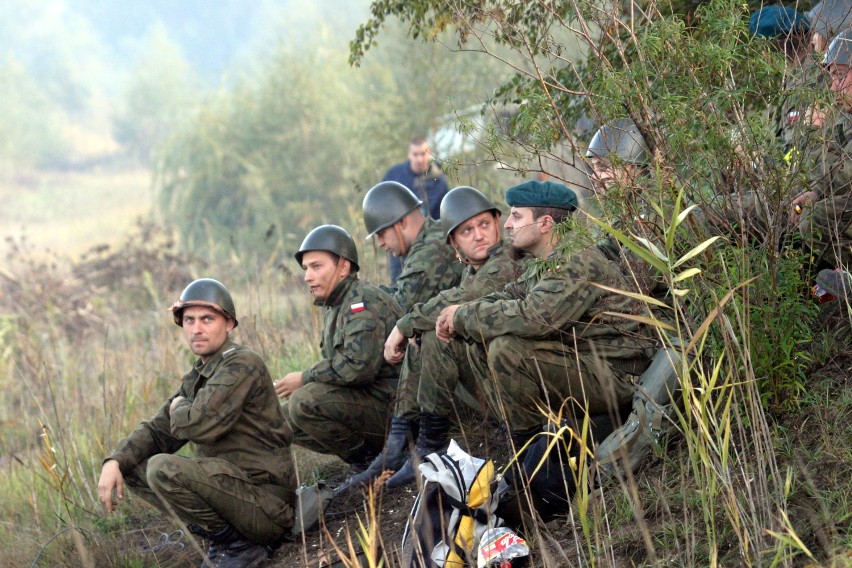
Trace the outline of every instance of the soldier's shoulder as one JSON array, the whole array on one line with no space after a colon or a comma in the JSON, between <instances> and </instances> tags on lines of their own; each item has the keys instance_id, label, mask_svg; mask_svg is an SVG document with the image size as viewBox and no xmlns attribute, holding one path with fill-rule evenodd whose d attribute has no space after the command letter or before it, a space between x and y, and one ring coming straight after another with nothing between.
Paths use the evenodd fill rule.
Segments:
<instances>
[{"instance_id":1,"label":"soldier's shoulder","mask_svg":"<svg viewBox=\"0 0 852 568\"><path fill-rule=\"evenodd\" d=\"M351 313L357 314L361 311L373 311L399 310L398 305L395 299L387 292L381 288L369 282L360 279L355 281L355 284L350 288L349 292L343 302L343 308ZM361 307L357 304L363 304Z\"/></svg>"},{"instance_id":2,"label":"soldier's shoulder","mask_svg":"<svg viewBox=\"0 0 852 568\"><path fill-rule=\"evenodd\" d=\"M260 355L250 348L240 344L233 343L221 353L222 360L221 367L232 367L236 365L241 368L259 368L266 369L266 364Z\"/></svg>"}]
</instances>

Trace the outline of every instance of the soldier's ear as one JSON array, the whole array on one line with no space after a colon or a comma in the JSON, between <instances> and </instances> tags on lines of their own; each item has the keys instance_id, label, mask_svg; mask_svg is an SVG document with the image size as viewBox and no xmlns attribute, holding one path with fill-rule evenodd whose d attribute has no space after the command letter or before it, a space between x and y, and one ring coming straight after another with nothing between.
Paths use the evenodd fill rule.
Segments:
<instances>
[{"instance_id":1,"label":"soldier's ear","mask_svg":"<svg viewBox=\"0 0 852 568\"><path fill-rule=\"evenodd\" d=\"M540 229L541 233L546 233L552 230L554 223L552 216L548 215L542 215L540 222Z\"/></svg>"},{"instance_id":2,"label":"soldier's ear","mask_svg":"<svg viewBox=\"0 0 852 568\"><path fill-rule=\"evenodd\" d=\"M344 278L350 275L352 266L349 260L341 257L339 260L339 264L338 269L340 275Z\"/></svg>"}]
</instances>

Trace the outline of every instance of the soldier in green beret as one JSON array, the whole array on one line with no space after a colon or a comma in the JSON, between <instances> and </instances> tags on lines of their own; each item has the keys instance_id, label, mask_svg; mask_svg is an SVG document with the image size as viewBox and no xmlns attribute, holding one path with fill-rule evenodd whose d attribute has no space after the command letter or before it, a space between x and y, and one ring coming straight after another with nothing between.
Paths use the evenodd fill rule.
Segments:
<instances>
[{"instance_id":1,"label":"soldier in green beret","mask_svg":"<svg viewBox=\"0 0 852 568\"><path fill-rule=\"evenodd\" d=\"M552 182L529 181L509 189L505 196L512 210L504 226L509 233L512 247L536 257L520 279L480 299L444 308L436 323L436 334L446 342L458 337L479 346L478 356L471 359L494 414L506 421L515 449L520 449L549 423L543 411L571 419L578 425L587 412L594 422L603 422L631 403L634 381L647 368L655 351L655 342L645 325L612 314L643 314L641 302L603 288L632 289L622 269L620 250L609 243L572 243L568 234L568 247L560 246L557 227L570 219L577 206L577 192L591 184L586 174L578 170L571 188ZM541 497L566 504L570 498L564 489L553 494L553 487L572 487L570 472L561 468L538 476L543 481ZM537 464L527 464L508 478L518 488L518 475L529 475ZM558 252L565 247L571 252ZM535 484L529 484L535 494Z\"/></svg>"}]
</instances>

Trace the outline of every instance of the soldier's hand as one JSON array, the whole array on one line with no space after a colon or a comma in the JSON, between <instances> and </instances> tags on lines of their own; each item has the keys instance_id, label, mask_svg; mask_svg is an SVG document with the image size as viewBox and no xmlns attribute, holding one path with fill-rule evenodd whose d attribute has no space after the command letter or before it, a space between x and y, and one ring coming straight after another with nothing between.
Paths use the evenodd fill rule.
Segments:
<instances>
[{"instance_id":1,"label":"soldier's hand","mask_svg":"<svg viewBox=\"0 0 852 568\"><path fill-rule=\"evenodd\" d=\"M169 415L171 415L174 411L177 406L181 401L185 400L185 397L181 396L176 396L172 401L169 408Z\"/></svg>"},{"instance_id":2,"label":"soldier's hand","mask_svg":"<svg viewBox=\"0 0 852 568\"><path fill-rule=\"evenodd\" d=\"M399 363L403 360L405 353L406 338L398 328L395 325L384 345L384 359L390 364L395 365Z\"/></svg>"},{"instance_id":3,"label":"soldier's hand","mask_svg":"<svg viewBox=\"0 0 852 568\"><path fill-rule=\"evenodd\" d=\"M113 500L113 490L118 500L123 500L123 477L117 460L109 460L103 465L98 487L98 491L99 497L108 513L112 513L115 509L115 503Z\"/></svg>"},{"instance_id":4,"label":"soldier's hand","mask_svg":"<svg viewBox=\"0 0 852 568\"><path fill-rule=\"evenodd\" d=\"M810 108L805 111L804 115L804 119L805 123L813 126L820 127L826 122L827 118L827 111L815 108Z\"/></svg>"},{"instance_id":5,"label":"soldier's hand","mask_svg":"<svg viewBox=\"0 0 852 568\"><path fill-rule=\"evenodd\" d=\"M291 372L286 375L274 383L273 384L276 394L281 398L288 397L299 388L303 386L302 372Z\"/></svg>"},{"instance_id":6,"label":"soldier's hand","mask_svg":"<svg viewBox=\"0 0 852 568\"><path fill-rule=\"evenodd\" d=\"M453 318L455 313L458 308L458 305L451 305L442 310L436 322L436 336L442 341L449 343L456 334L456 331L453 324Z\"/></svg>"},{"instance_id":7,"label":"soldier's hand","mask_svg":"<svg viewBox=\"0 0 852 568\"><path fill-rule=\"evenodd\" d=\"M802 212L803 208L812 205L817 201L818 197L816 193L812 191L808 191L802 193L793 200L791 204L790 220L792 223L797 225L799 222L799 218Z\"/></svg>"}]
</instances>

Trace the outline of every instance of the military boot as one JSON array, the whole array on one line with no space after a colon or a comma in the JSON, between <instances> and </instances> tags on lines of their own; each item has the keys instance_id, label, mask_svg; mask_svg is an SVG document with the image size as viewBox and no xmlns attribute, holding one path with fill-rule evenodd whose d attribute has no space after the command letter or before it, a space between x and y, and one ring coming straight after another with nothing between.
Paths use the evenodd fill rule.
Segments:
<instances>
[{"instance_id":1,"label":"military boot","mask_svg":"<svg viewBox=\"0 0 852 568\"><path fill-rule=\"evenodd\" d=\"M431 453L436 452L446 447L448 443L448 434L450 426L450 420L446 417L433 414L420 413L420 427L414 453L386 483L387 489L392 489L405 486L414 482L416 478L415 469L424 458Z\"/></svg>"},{"instance_id":2,"label":"military boot","mask_svg":"<svg viewBox=\"0 0 852 568\"><path fill-rule=\"evenodd\" d=\"M412 437L412 421L404 418L392 417L389 433L383 450L370 464L365 470L348 478L344 483L334 489L334 497L340 495L352 488L367 485L375 479L386 470L397 471L403 466L408 458L408 447Z\"/></svg>"},{"instance_id":3,"label":"military boot","mask_svg":"<svg viewBox=\"0 0 852 568\"><path fill-rule=\"evenodd\" d=\"M376 456L378 452L375 447L365 442L353 450L350 451L343 459L346 463L350 465L353 470L359 471L363 470L369 466Z\"/></svg>"},{"instance_id":4,"label":"military boot","mask_svg":"<svg viewBox=\"0 0 852 568\"><path fill-rule=\"evenodd\" d=\"M599 444L595 452L595 459L597 467L597 482L600 487L617 477L620 468L622 473L627 470L635 472L645 459L652 454L655 446L673 427L674 410L680 394L680 380L678 376L681 355L678 350L670 348L661 348L655 355L649 367L640 377L633 400L633 409L624 424L613 432Z\"/></svg>"},{"instance_id":5,"label":"military boot","mask_svg":"<svg viewBox=\"0 0 852 568\"><path fill-rule=\"evenodd\" d=\"M210 542L210 546L207 551L207 560L202 561L201 568L254 568L269 556L269 551L265 546L255 543L247 539L228 523L222 530L215 532L206 531L195 525L189 525L189 529L192 533L200 536Z\"/></svg>"}]
</instances>

